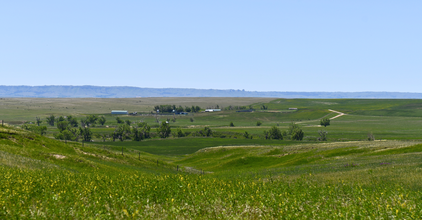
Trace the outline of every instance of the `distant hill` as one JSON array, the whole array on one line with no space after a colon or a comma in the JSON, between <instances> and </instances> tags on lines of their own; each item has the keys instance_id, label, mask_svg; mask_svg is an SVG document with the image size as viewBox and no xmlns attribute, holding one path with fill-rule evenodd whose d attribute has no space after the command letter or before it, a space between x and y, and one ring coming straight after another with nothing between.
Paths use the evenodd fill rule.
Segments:
<instances>
[{"instance_id":1,"label":"distant hill","mask_svg":"<svg viewBox=\"0 0 422 220\"><path fill-rule=\"evenodd\" d=\"M385 92L274 92L276 91L263 92L239 90L194 89L182 88L150 88L128 87L122 87L118 86L114 87L92 86L0 86L0 97L23 97L46 98L123 98L146 97L259 97L282 98L357 98L370 99L374 98L387 99L422 99L422 93Z\"/></svg>"}]
</instances>

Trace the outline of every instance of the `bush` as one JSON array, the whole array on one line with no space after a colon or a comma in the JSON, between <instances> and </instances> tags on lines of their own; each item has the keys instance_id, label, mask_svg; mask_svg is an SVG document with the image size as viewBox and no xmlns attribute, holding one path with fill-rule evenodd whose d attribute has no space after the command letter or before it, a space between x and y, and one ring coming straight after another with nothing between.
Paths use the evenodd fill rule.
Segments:
<instances>
[{"instance_id":1,"label":"bush","mask_svg":"<svg viewBox=\"0 0 422 220\"><path fill-rule=\"evenodd\" d=\"M234 126L233 122L230 122L229 126L231 127L235 127Z\"/></svg>"},{"instance_id":2,"label":"bush","mask_svg":"<svg viewBox=\"0 0 422 220\"><path fill-rule=\"evenodd\" d=\"M303 140L304 135L304 131L303 133L302 129L298 128L293 131L291 136L292 140Z\"/></svg>"},{"instance_id":3,"label":"bush","mask_svg":"<svg viewBox=\"0 0 422 220\"><path fill-rule=\"evenodd\" d=\"M276 139L283 140L283 137L279 128L275 126L274 126L268 131L264 131L265 138L268 139L268 138L271 139Z\"/></svg>"},{"instance_id":4,"label":"bush","mask_svg":"<svg viewBox=\"0 0 422 220\"><path fill-rule=\"evenodd\" d=\"M318 140L323 141L327 141L327 136L328 132L320 130L319 132L318 130L318 133L320 137L319 136Z\"/></svg>"},{"instance_id":5,"label":"bush","mask_svg":"<svg viewBox=\"0 0 422 220\"><path fill-rule=\"evenodd\" d=\"M367 136L368 138L367 137L368 141L374 141L375 139L375 138L372 132L369 132Z\"/></svg>"},{"instance_id":6,"label":"bush","mask_svg":"<svg viewBox=\"0 0 422 220\"><path fill-rule=\"evenodd\" d=\"M256 126L261 126L262 124L262 122L258 121L256 122Z\"/></svg>"},{"instance_id":7,"label":"bush","mask_svg":"<svg viewBox=\"0 0 422 220\"><path fill-rule=\"evenodd\" d=\"M323 118L322 120L321 118L320 125L325 127L329 125L330 125L330 119L328 118Z\"/></svg>"},{"instance_id":8,"label":"bush","mask_svg":"<svg viewBox=\"0 0 422 220\"><path fill-rule=\"evenodd\" d=\"M170 133L171 133L171 129L169 124L165 122L162 122L160 127L158 129L157 127L157 132L160 138L165 138L169 137Z\"/></svg>"}]
</instances>

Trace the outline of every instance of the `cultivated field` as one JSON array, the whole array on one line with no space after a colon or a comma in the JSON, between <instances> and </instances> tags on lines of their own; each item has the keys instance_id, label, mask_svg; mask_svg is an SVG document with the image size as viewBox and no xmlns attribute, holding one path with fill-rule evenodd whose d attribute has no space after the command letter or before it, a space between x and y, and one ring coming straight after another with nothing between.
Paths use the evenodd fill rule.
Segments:
<instances>
[{"instance_id":1,"label":"cultivated field","mask_svg":"<svg viewBox=\"0 0 422 220\"><path fill-rule=\"evenodd\" d=\"M7 219L21 218L48 219L215 219L415 219L422 218L422 207L420 201L422 194L422 100L339 100L219 98L143 98L139 99L0 99L0 116L7 124L0 128L0 170L3 176L0 180L0 217ZM151 114L155 105L200 106L202 111L185 116L169 114ZM139 112L134 116L119 116L124 123L120 123L109 113L113 108ZM60 116L72 116L77 119L78 127L63 127L57 126ZM88 117L103 117L107 120L102 126L98 121L79 129ZM232 110L208 113L202 112L206 107L225 107L233 106ZM171 130L169 137L162 137L159 129L166 120ZM320 125L321 119L340 115L330 109L346 114L331 120L327 128ZM137 141L135 128L145 132L145 123L150 127L149 134ZM292 123L304 133L301 140L295 140ZM66 141L58 135L65 131L77 132ZM265 131L280 130L282 139L269 135ZM52 115L57 119L54 126L48 124L46 117ZM88 129L92 133L88 142L83 140ZM327 141L322 140L321 131L327 132ZM237 112L238 109L256 109L251 112ZM44 126L48 129L41 135L39 128ZM123 129L123 136L111 138ZM37 127L35 117L39 117L42 121Z\"/></svg>"}]
</instances>

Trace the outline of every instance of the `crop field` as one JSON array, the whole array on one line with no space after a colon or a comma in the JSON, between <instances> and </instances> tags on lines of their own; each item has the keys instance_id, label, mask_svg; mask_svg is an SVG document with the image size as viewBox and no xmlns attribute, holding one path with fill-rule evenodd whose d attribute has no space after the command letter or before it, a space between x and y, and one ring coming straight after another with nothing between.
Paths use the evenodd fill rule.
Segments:
<instances>
[{"instance_id":1,"label":"crop field","mask_svg":"<svg viewBox=\"0 0 422 220\"><path fill-rule=\"evenodd\" d=\"M141 98L137 99L0 99L0 120L4 120L0 132L0 219L421 219L422 215L422 100L294 99L214 98ZM153 108L158 105L199 106L202 110L182 115L164 113L156 114ZM118 110L138 111L138 115L120 115L121 123L109 111ZM203 112L207 107L216 108L223 107L222 112ZM321 126L324 118L331 118L328 126ZM54 126L46 119L52 115ZM297 139L295 135L300 129L302 136ZM74 118L77 124L73 126L69 118ZM237 112L253 108L252 112ZM37 127L36 116L41 121ZM100 117L105 120L102 125L99 121Z\"/></svg>"}]
</instances>

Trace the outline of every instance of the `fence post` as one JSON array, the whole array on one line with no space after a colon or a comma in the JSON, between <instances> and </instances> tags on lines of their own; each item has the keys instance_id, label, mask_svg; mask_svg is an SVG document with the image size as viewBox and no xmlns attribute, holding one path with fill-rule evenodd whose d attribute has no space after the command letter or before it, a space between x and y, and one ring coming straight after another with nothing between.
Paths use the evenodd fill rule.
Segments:
<instances>
[{"instance_id":1,"label":"fence post","mask_svg":"<svg viewBox=\"0 0 422 220\"><path fill-rule=\"evenodd\" d=\"M123 146L122 148L122 157L123 155Z\"/></svg>"},{"instance_id":2,"label":"fence post","mask_svg":"<svg viewBox=\"0 0 422 220\"><path fill-rule=\"evenodd\" d=\"M84 147L84 141L82 139L82 147Z\"/></svg>"},{"instance_id":3,"label":"fence post","mask_svg":"<svg viewBox=\"0 0 422 220\"><path fill-rule=\"evenodd\" d=\"M158 165L158 159L157 161L157 167Z\"/></svg>"},{"instance_id":4,"label":"fence post","mask_svg":"<svg viewBox=\"0 0 422 220\"><path fill-rule=\"evenodd\" d=\"M177 164L177 172L179 170L179 166Z\"/></svg>"}]
</instances>

